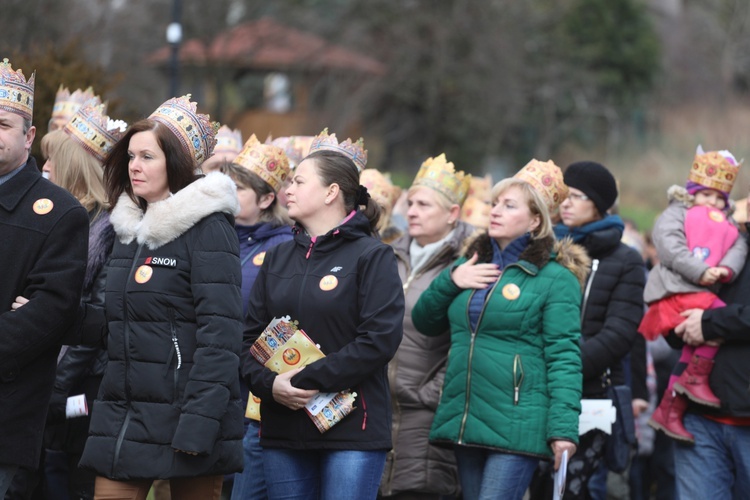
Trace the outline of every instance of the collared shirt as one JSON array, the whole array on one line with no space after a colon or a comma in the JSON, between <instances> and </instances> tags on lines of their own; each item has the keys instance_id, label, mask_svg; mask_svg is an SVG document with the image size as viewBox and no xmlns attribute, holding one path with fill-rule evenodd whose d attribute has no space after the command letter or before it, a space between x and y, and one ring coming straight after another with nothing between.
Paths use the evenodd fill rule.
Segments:
<instances>
[{"instance_id":1,"label":"collared shirt","mask_svg":"<svg viewBox=\"0 0 750 500\"><path fill-rule=\"evenodd\" d=\"M4 184L6 182L16 175L18 173L26 166L27 162L24 162L24 163L15 169L3 175L0 175L0 185Z\"/></svg>"}]
</instances>

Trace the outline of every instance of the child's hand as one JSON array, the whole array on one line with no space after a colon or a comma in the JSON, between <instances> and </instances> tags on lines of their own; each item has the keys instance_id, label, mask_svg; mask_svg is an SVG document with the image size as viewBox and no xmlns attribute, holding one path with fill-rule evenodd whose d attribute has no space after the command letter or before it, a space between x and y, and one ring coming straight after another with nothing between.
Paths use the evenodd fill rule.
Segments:
<instances>
[{"instance_id":1,"label":"child's hand","mask_svg":"<svg viewBox=\"0 0 750 500\"><path fill-rule=\"evenodd\" d=\"M706 286L713 285L723 277L728 276L728 272L725 268L717 267L710 267L703 273L699 281L699 285Z\"/></svg>"}]
</instances>

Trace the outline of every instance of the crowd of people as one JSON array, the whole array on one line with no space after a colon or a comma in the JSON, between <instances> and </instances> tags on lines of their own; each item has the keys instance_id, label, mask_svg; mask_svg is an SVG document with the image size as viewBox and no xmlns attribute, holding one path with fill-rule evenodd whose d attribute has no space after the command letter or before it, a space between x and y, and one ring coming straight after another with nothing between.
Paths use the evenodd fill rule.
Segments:
<instances>
[{"instance_id":1,"label":"crowd of people","mask_svg":"<svg viewBox=\"0 0 750 500\"><path fill-rule=\"evenodd\" d=\"M750 307L750 276L745 228L734 220L730 195L742 162L728 151L697 151L685 183L669 189L669 204L646 241L617 214L618 185L611 171L596 161L577 161L562 169L552 161L531 160L513 176L496 182L462 172L443 154L425 159L407 190L394 186L387 175L368 167L364 140L339 142L335 134L269 138L265 143L210 120L187 95L173 97L132 125L107 117L107 105L91 90L59 89L46 134L41 139L43 163L31 156L34 83L5 59L0 65L0 249L3 256L0 300L0 495L7 499L145 499L151 490L160 499L376 499L409 500L552 499L560 467L566 468L563 499L602 499L615 495L608 451L621 444L607 426L581 430L582 399L607 400L614 386L629 385L633 397L617 409L636 419L639 444L632 450L622 499L742 498L750 485Z\"/></svg>"}]
</instances>

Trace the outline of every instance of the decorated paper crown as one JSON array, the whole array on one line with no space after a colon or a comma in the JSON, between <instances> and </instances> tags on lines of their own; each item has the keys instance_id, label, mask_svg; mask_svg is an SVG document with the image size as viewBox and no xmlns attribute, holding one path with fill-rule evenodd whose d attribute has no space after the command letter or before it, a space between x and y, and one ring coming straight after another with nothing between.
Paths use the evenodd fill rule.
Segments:
<instances>
[{"instance_id":1,"label":"decorated paper crown","mask_svg":"<svg viewBox=\"0 0 750 500\"><path fill-rule=\"evenodd\" d=\"M290 164L290 168L293 169L309 154L313 140L317 137L314 136L290 136L286 137L279 137L270 141L270 143L284 150Z\"/></svg>"},{"instance_id":2,"label":"decorated paper crown","mask_svg":"<svg viewBox=\"0 0 750 500\"><path fill-rule=\"evenodd\" d=\"M58 118L66 122L70 120L77 111L87 104L90 104L94 106L102 104L100 97L94 94L92 87L88 87L85 91L78 89L71 93L67 87L65 89L61 84L56 94L52 115L52 119ZM102 112L106 112L106 108Z\"/></svg>"},{"instance_id":3,"label":"decorated paper crown","mask_svg":"<svg viewBox=\"0 0 750 500\"><path fill-rule=\"evenodd\" d=\"M448 162L444 153L434 158L429 158L424 161L414 180L412 187L419 186L428 187L445 195L454 204L462 205L466 198L470 187L471 175L466 174L462 171L455 171L453 162Z\"/></svg>"},{"instance_id":4,"label":"decorated paper crown","mask_svg":"<svg viewBox=\"0 0 750 500\"><path fill-rule=\"evenodd\" d=\"M343 142L339 143L335 134L328 134L328 130L326 127L319 135L314 138L310 146L309 154L319 150L327 150L341 153L353 160L357 168L360 172L365 169L367 161L367 152L364 148L364 142L362 138L353 143L349 137Z\"/></svg>"},{"instance_id":5,"label":"decorated paper crown","mask_svg":"<svg viewBox=\"0 0 750 500\"><path fill-rule=\"evenodd\" d=\"M467 200L470 197L474 197L491 205L491 203L492 177L488 174L483 177L472 176L471 179Z\"/></svg>"},{"instance_id":6,"label":"decorated paper crown","mask_svg":"<svg viewBox=\"0 0 750 500\"><path fill-rule=\"evenodd\" d=\"M490 213L492 208L491 204L473 195L468 195L462 206L460 218L461 220L470 224L479 229L486 229L489 227L490 217Z\"/></svg>"},{"instance_id":7,"label":"decorated paper crown","mask_svg":"<svg viewBox=\"0 0 750 500\"><path fill-rule=\"evenodd\" d=\"M392 183L389 175L381 173L380 171L370 168L362 171L360 175L360 184L366 187L369 193L374 200L381 205L389 209L395 204L401 192L400 188Z\"/></svg>"},{"instance_id":8,"label":"decorated paper crown","mask_svg":"<svg viewBox=\"0 0 750 500\"><path fill-rule=\"evenodd\" d=\"M20 115L28 120L32 120L34 93L35 73L32 74L28 81L25 78L21 69L13 70L11 64L6 57L0 64L0 108L13 113Z\"/></svg>"},{"instance_id":9,"label":"decorated paper crown","mask_svg":"<svg viewBox=\"0 0 750 500\"><path fill-rule=\"evenodd\" d=\"M253 133L245 144L242 150L233 162L247 169L260 177L272 187L277 193L290 172L289 161L281 148L270 144L261 144Z\"/></svg>"},{"instance_id":10,"label":"decorated paper crown","mask_svg":"<svg viewBox=\"0 0 750 500\"><path fill-rule=\"evenodd\" d=\"M73 116L64 126L62 130L78 143L90 154L96 158L99 162L103 162L107 154L122 137L128 125L122 120L112 120L105 115L105 104L93 105L89 103L77 111Z\"/></svg>"},{"instance_id":11,"label":"decorated paper crown","mask_svg":"<svg viewBox=\"0 0 750 500\"><path fill-rule=\"evenodd\" d=\"M513 176L525 181L532 185L547 203L548 208L551 213L555 212L562 201L568 197L568 189L563 180L563 175L561 169L551 160L544 162L533 159Z\"/></svg>"},{"instance_id":12,"label":"decorated paper crown","mask_svg":"<svg viewBox=\"0 0 750 500\"><path fill-rule=\"evenodd\" d=\"M225 125L222 125L216 134L216 144L213 151L213 155L225 155L235 157L239 154L243 147L242 135L240 130L234 130Z\"/></svg>"},{"instance_id":13,"label":"decorated paper crown","mask_svg":"<svg viewBox=\"0 0 750 500\"><path fill-rule=\"evenodd\" d=\"M191 93L181 97L174 97L165 102L152 113L148 118L164 125L177 136L183 146L191 155L198 165L211 156L216 142L216 134L219 127L218 122L211 122L209 115L197 113L197 104L190 101Z\"/></svg>"},{"instance_id":14,"label":"decorated paper crown","mask_svg":"<svg viewBox=\"0 0 750 500\"><path fill-rule=\"evenodd\" d=\"M737 161L732 154L727 151L716 151L704 152L700 144L697 149L695 158L690 172L688 176L688 181L702 186L708 188L717 190L727 195L730 193L737 178L741 162L743 161Z\"/></svg>"}]
</instances>

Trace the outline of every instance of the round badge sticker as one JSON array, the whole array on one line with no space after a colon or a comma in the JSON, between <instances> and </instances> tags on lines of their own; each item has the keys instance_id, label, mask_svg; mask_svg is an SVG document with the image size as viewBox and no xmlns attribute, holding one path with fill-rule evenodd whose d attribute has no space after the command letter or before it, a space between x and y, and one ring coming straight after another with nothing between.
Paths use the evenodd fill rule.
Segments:
<instances>
[{"instance_id":1,"label":"round badge sticker","mask_svg":"<svg viewBox=\"0 0 750 500\"><path fill-rule=\"evenodd\" d=\"M54 203L49 199L40 199L35 202L33 206L33 210L36 214L41 215L45 215L49 213L53 209Z\"/></svg>"},{"instance_id":2,"label":"round badge sticker","mask_svg":"<svg viewBox=\"0 0 750 500\"><path fill-rule=\"evenodd\" d=\"M300 352L295 348L288 348L283 351L283 358L284 362L288 365L295 365L300 362L301 357Z\"/></svg>"},{"instance_id":3,"label":"round badge sticker","mask_svg":"<svg viewBox=\"0 0 750 500\"><path fill-rule=\"evenodd\" d=\"M322 278L319 284L321 290L326 291L330 291L336 288L338 284L338 280L335 276L331 275L327 275Z\"/></svg>"},{"instance_id":4,"label":"round badge sticker","mask_svg":"<svg viewBox=\"0 0 750 500\"><path fill-rule=\"evenodd\" d=\"M257 404L260 404L261 400L261 399L254 395L252 395L252 401Z\"/></svg>"},{"instance_id":5,"label":"round badge sticker","mask_svg":"<svg viewBox=\"0 0 750 500\"><path fill-rule=\"evenodd\" d=\"M255 266L260 266L263 264L266 253L265 251L261 252L255 256L254 256L252 261Z\"/></svg>"},{"instance_id":6,"label":"round badge sticker","mask_svg":"<svg viewBox=\"0 0 750 500\"><path fill-rule=\"evenodd\" d=\"M520 295L520 288L515 284L510 283L504 286L502 290L502 294L505 299L513 301L517 299Z\"/></svg>"},{"instance_id":7,"label":"round badge sticker","mask_svg":"<svg viewBox=\"0 0 750 500\"><path fill-rule=\"evenodd\" d=\"M721 211L715 210L711 210L709 213L709 218L715 222L720 222L718 223L724 222L725 218Z\"/></svg>"},{"instance_id":8,"label":"round badge sticker","mask_svg":"<svg viewBox=\"0 0 750 500\"><path fill-rule=\"evenodd\" d=\"M140 284L148 282L151 278L153 273L153 269L147 265L142 265L136 270L135 275L135 281Z\"/></svg>"}]
</instances>

